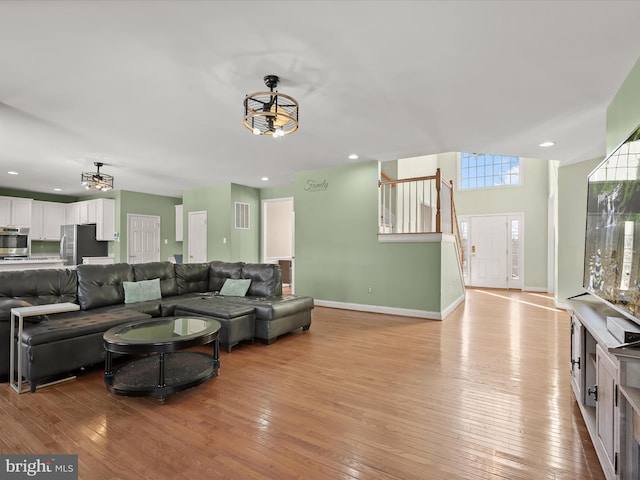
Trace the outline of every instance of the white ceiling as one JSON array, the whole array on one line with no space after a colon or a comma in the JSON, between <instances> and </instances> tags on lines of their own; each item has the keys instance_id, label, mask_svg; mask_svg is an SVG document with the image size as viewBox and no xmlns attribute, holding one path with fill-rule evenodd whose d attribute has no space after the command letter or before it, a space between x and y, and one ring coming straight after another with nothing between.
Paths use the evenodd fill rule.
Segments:
<instances>
[{"instance_id":1,"label":"white ceiling","mask_svg":"<svg viewBox=\"0 0 640 480\"><path fill-rule=\"evenodd\" d=\"M468 151L517 155L572 163L605 155L605 109L640 56L639 1L185 1L1 1L0 10L0 187L53 193L54 186L71 196L87 193L79 185L81 171L94 170L93 161L105 162L102 172L114 175L117 189L178 196L186 189L232 182L257 187L291 184L295 172L347 164L349 153L359 153L360 161L387 160L452 151ZM300 101L300 128L295 134L279 139L254 136L242 126L244 94L266 89L262 77L273 73L283 78L278 90ZM548 139L557 144L544 150L537 144Z\"/></svg>"}]
</instances>

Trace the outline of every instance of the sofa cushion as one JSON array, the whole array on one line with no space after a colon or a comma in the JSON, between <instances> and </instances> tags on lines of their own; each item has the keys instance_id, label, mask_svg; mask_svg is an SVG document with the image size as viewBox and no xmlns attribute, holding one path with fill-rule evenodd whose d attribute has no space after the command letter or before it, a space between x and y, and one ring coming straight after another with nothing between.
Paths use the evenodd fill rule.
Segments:
<instances>
[{"instance_id":1,"label":"sofa cushion","mask_svg":"<svg viewBox=\"0 0 640 480\"><path fill-rule=\"evenodd\" d=\"M268 264L244 264L242 268L242 278L251 279L251 284L247 293L248 296L268 297L273 296L278 296L282 295L282 278L281 267L276 264Z\"/></svg>"},{"instance_id":2,"label":"sofa cushion","mask_svg":"<svg viewBox=\"0 0 640 480\"><path fill-rule=\"evenodd\" d=\"M73 312L50 315L47 320L35 325L25 325L22 336L22 342L26 345L36 345L103 332L115 326L128 322L149 319L150 316L135 310L118 310L120 311L99 313L91 312Z\"/></svg>"},{"instance_id":3,"label":"sofa cushion","mask_svg":"<svg viewBox=\"0 0 640 480\"><path fill-rule=\"evenodd\" d=\"M174 265L179 294L182 294L194 292L207 292L209 283L209 263L193 263L191 264L176 264Z\"/></svg>"},{"instance_id":4,"label":"sofa cushion","mask_svg":"<svg viewBox=\"0 0 640 480\"><path fill-rule=\"evenodd\" d=\"M214 261L210 263L209 282L208 291L213 292L217 292L221 290L224 284L227 279L238 279L242 278L242 268L244 264L243 262L232 262Z\"/></svg>"},{"instance_id":5,"label":"sofa cushion","mask_svg":"<svg viewBox=\"0 0 640 480\"><path fill-rule=\"evenodd\" d=\"M160 287L160 278L149 280L144 280L133 282L123 282L125 298L124 304L128 304L160 299L162 297Z\"/></svg>"},{"instance_id":6,"label":"sofa cushion","mask_svg":"<svg viewBox=\"0 0 640 480\"><path fill-rule=\"evenodd\" d=\"M35 269L32 270L0 272L0 321L9 321L11 308L66 302L78 303L76 290L77 278L75 270L65 269ZM38 318L31 318L31 323Z\"/></svg>"},{"instance_id":7,"label":"sofa cushion","mask_svg":"<svg viewBox=\"0 0 640 480\"><path fill-rule=\"evenodd\" d=\"M174 264L168 262L154 262L138 264L133 264L134 277L136 282L158 278L160 279L160 286L162 297L172 296L178 294L178 286L175 273Z\"/></svg>"},{"instance_id":8,"label":"sofa cushion","mask_svg":"<svg viewBox=\"0 0 640 480\"><path fill-rule=\"evenodd\" d=\"M229 304L240 305L254 308L256 319L270 321L276 320L280 318L306 311L311 311L314 307L314 301L313 297L303 296L286 295L275 297L254 297L250 296L240 297L221 297L223 296L214 297L219 301L223 301Z\"/></svg>"},{"instance_id":9,"label":"sofa cushion","mask_svg":"<svg viewBox=\"0 0 640 480\"><path fill-rule=\"evenodd\" d=\"M85 310L102 306L114 305L124 303L124 290L122 283L126 281L133 282L134 280L133 266L125 263L108 265L95 265L87 264L79 265L76 269L78 277L78 299L81 309Z\"/></svg>"},{"instance_id":10,"label":"sofa cushion","mask_svg":"<svg viewBox=\"0 0 640 480\"><path fill-rule=\"evenodd\" d=\"M232 279L228 278L225 282L222 288L219 293L222 295L233 296L245 296L249 288L251 283L251 279Z\"/></svg>"}]
</instances>

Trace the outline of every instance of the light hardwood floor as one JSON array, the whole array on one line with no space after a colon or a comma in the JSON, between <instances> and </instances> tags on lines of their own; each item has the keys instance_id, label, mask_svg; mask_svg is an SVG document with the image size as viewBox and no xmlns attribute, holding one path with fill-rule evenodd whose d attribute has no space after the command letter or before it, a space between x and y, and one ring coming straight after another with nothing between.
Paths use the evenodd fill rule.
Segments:
<instances>
[{"instance_id":1,"label":"light hardwood floor","mask_svg":"<svg viewBox=\"0 0 640 480\"><path fill-rule=\"evenodd\" d=\"M169 396L164 406L153 399L114 396L105 390L100 365L73 381L19 396L6 384L0 385L0 453L78 453L80 479L363 479L571 479L604 479L570 387L569 360L569 318L566 312L554 309L551 298L540 294L495 290L468 290L466 302L443 322L315 307L311 330L281 337L274 345L240 345L230 354L221 351L221 375L196 388Z\"/></svg>"}]
</instances>

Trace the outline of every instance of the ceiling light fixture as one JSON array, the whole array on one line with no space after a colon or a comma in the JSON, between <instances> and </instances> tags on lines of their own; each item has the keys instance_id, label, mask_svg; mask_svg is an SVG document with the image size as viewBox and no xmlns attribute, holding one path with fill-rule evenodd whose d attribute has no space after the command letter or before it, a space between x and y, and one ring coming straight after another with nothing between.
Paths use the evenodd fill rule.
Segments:
<instances>
[{"instance_id":1,"label":"ceiling light fixture","mask_svg":"<svg viewBox=\"0 0 640 480\"><path fill-rule=\"evenodd\" d=\"M258 92L247 95L244 100L244 106L245 114L243 123L247 129L258 135L270 135L275 139L295 132L298 128L299 103L293 98L274 90L280 81L279 77L275 75L268 75L264 77L264 82L271 92Z\"/></svg>"},{"instance_id":2,"label":"ceiling light fixture","mask_svg":"<svg viewBox=\"0 0 640 480\"><path fill-rule=\"evenodd\" d=\"M87 189L93 188L99 190L106 191L112 189L114 184L114 177L100 172L100 168L104 164L100 162L94 162L94 164L97 168L97 172L83 172L81 175L81 184Z\"/></svg>"},{"instance_id":3,"label":"ceiling light fixture","mask_svg":"<svg viewBox=\"0 0 640 480\"><path fill-rule=\"evenodd\" d=\"M7 173L11 175L18 175L18 172L14 171L8 171Z\"/></svg>"},{"instance_id":4,"label":"ceiling light fixture","mask_svg":"<svg viewBox=\"0 0 640 480\"><path fill-rule=\"evenodd\" d=\"M360 157L357 154L353 153L348 156L349 159L354 160L358 159Z\"/></svg>"},{"instance_id":5,"label":"ceiling light fixture","mask_svg":"<svg viewBox=\"0 0 640 480\"><path fill-rule=\"evenodd\" d=\"M544 142L539 144L539 146L544 148L553 146L555 143L551 141L546 141Z\"/></svg>"}]
</instances>

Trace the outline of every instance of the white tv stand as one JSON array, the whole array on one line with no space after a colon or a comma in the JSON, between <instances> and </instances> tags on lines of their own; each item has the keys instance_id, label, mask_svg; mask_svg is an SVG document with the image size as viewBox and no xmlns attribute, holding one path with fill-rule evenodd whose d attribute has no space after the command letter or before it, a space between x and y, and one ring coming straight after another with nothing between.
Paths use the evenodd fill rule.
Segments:
<instances>
[{"instance_id":1,"label":"white tv stand","mask_svg":"<svg viewBox=\"0 0 640 480\"><path fill-rule=\"evenodd\" d=\"M570 299L571 329L571 380L572 388L606 478L612 480L639 478L640 462L640 348L618 348L621 344L607 329L607 317L623 317L623 315L590 295Z\"/></svg>"}]
</instances>

